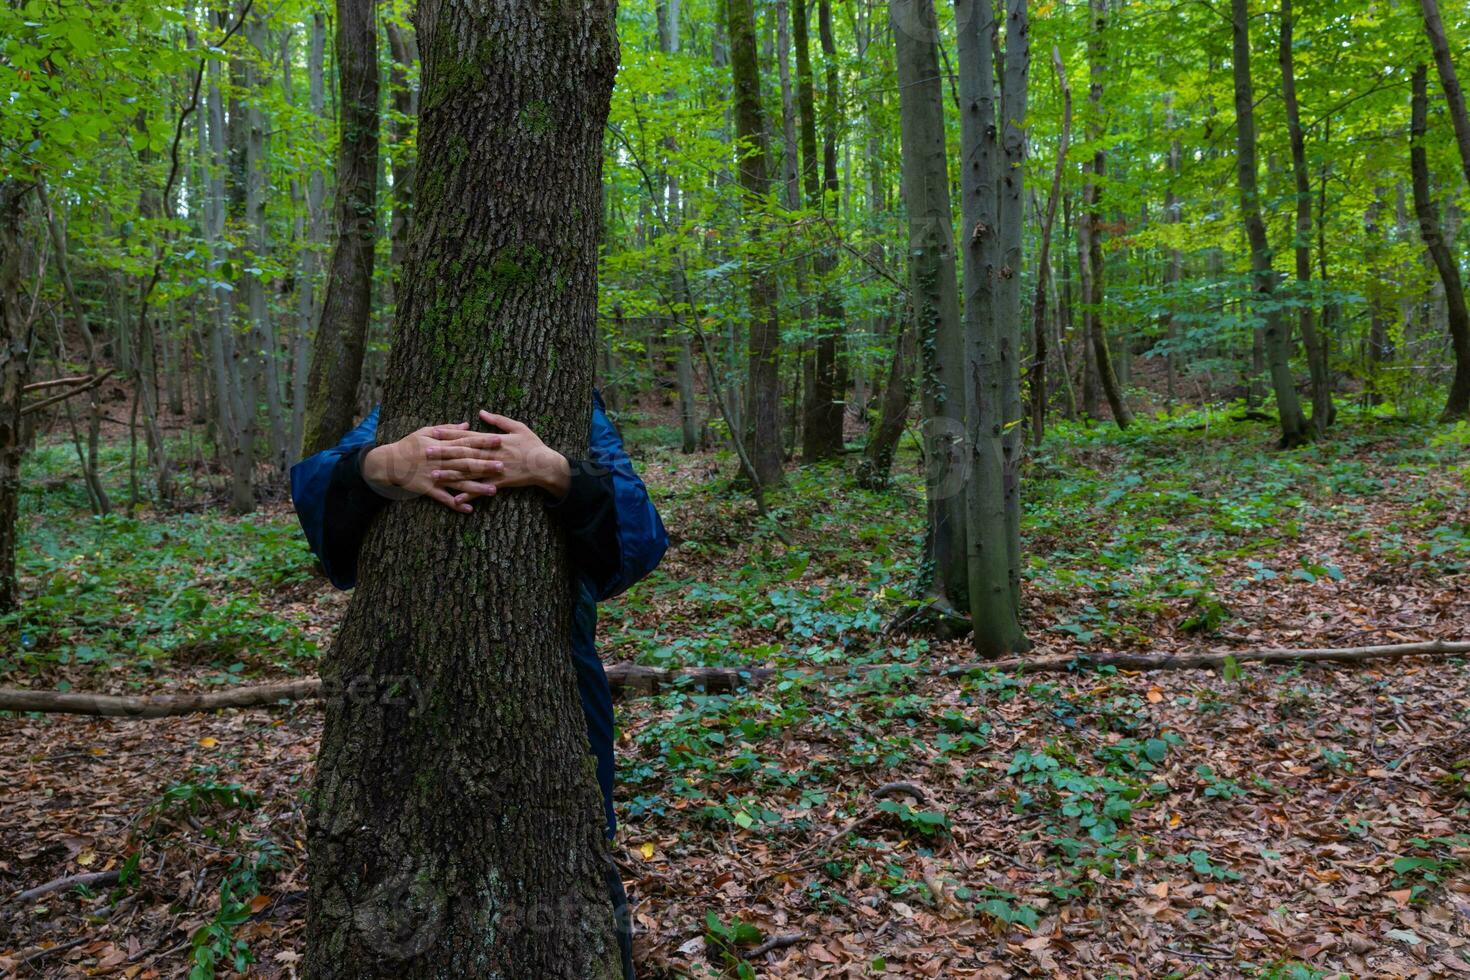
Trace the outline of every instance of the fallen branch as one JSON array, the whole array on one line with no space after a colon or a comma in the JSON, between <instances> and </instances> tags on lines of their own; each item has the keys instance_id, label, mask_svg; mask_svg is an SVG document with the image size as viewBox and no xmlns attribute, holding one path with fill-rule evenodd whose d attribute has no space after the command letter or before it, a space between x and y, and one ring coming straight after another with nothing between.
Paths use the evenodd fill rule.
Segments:
<instances>
[{"instance_id":1,"label":"fallen branch","mask_svg":"<svg viewBox=\"0 0 1470 980\"><path fill-rule=\"evenodd\" d=\"M757 946L743 953L745 960L755 960L773 951L789 947L805 940L806 936L802 933L791 933L772 936Z\"/></svg>"},{"instance_id":2,"label":"fallen branch","mask_svg":"<svg viewBox=\"0 0 1470 980\"><path fill-rule=\"evenodd\" d=\"M23 712L27 711L152 719L229 708L253 707L316 697L322 684L316 678L291 682L248 687L238 687L209 693L174 695L123 696L6 688L0 688L0 710Z\"/></svg>"},{"instance_id":3,"label":"fallen branch","mask_svg":"<svg viewBox=\"0 0 1470 980\"><path fill-rule=\"evenodd\" d=\"M59 878L20 893L12 900L16 903L24 903L54 892L77 886L94 886L115 884L120 878L120 870L76 874Z\"/></svg>"},{"instance_id":4,"label":"fallen branch","mask_svg":"<svg viewBox=\"0 0 1470 980\"><path fill-rule=\"evenodd\" d=\"M1470 641L1434 641L1346 648L1242 650L1224 653L1175 654L1103 653L1093 656L1011 658L957 665L914 668L918 674L954 677L985 671L1008 671L1020 673L1067 673L1105 666L1135 671L1218 668L1230 663L1358 662L1375 659L1397 659L1409 656L1452 656L1470 654ZM0 687L0 711L58 713L151 719L230 708L254 707L319 697L323 686L317 678L187 695L121 696ZM828 667L820 669L754 667L744 668L696 667L668 670L631 664L615 664L605 668L614 693L647 694L674 687L694 687L710 692L727 692L780 675L816 677L910 666L886 663Z\"/></svg>"}]
</instances>

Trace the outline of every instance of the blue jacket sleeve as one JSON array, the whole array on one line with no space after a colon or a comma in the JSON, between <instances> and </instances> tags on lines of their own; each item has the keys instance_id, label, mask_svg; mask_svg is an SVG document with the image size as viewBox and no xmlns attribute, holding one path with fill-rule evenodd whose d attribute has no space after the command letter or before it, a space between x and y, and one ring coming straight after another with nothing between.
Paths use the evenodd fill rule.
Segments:
<instances>
[{"instance_id":1,"label":"blue jacket sleeve","mask_svg":"<svg viewBox=\"0 0 1470 980\"><path fill-rule=\"evenodd\" d=\"M369 521L381 506L381 500L360 480L343 480L343 470L361 466L360 451L374 445L379 409L375 407L359 425L347 433L337 445L300 461L291 468L291 497L310 548L321 562L328 577L337 588L350 589L355 584L357 553Z\"/></svg>"},{"instance_id":2,"label":"blue jacket sleeve","mask_svg":"<svg viewBox=\"0 0 1470 980\"><path fill-rule=\"evenodd\" d=\"M617 431L607 416L600 396L595 393L588 458L573 462L573 484L567 498L555 506L570 537L573 564L588 583L594 598L599 601L618 595L649 574L657 566L668 546L667 534L645 486L634 469ZM607 490L595 494L590 488L595 482Z\"/></svg>"}]
</instances>

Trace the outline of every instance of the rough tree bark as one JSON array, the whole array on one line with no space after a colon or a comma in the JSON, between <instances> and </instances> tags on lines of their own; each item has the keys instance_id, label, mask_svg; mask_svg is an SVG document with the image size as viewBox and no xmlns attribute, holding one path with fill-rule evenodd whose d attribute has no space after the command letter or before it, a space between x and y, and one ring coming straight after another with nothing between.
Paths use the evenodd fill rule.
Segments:
<instances>
[{"instance_id":1,"label":"rough tree bark","mask_svg":"<svg viewBox=\"0 0 1470 980\"><path fill-rule=\"evenodd\" d=\"M21 463L25 447L22 407L23 392L30 374L31 318L22 300L22 282L24 249L21 225L31 185L15 180L0 181L0 339L5 344L0 359L0 613L12 612L19 607L20 594L16 571L17 523Z\"/></svg>"},{"instance_id":2,"label":"rough tree bark","mask_svg":"<svg viewBox=\"0 0 1470 980\"><path fill-rule=\"evenodd\" d=\"M1294 19L1291 0L1281 0L1279 57L1282 74L1282 93L1291 145L1296 201L1294 235L1295 271L1300 292L1298 321L1307 355L1310 374L1313 409L1311 421L1316 438L1323 438L1332 422L1334 414L1327 348L1318 330L1309 296L1311 273L1310 241L1313 227L1310 181L1306 161L1304 136L1296 92L1293 52Z\"/></svg>"},{"instance_id":3,"label":"rough tree bark","mask_svg":"<svg viewBox=\"0 0 1470 980\"><path fill-rule=\"evenodd\" d=\"M1447 324L1455 360L1455 371L1440 419L1447 421L1470 417L1470 317L1458 264L1442 230L1437 208L1431 195L1428 164L1424 142L1427 124L1427 66L1422 63L1415 68L1412 83L1411 126L1411 165L1414 206L1423 240L1443 283L1448 315Z\"/></svg>"},{"instance_id":4,"label":"rough tree bark","mask_svg":"<svg viewBox=\"0 0 1470 980\"><path fill-rule=\"evenodd\" d=\"M1105 272L1102 246L1103 220L1101 209L1101 182L1106 176L1106 153L1099 146L1090 162L1084 165L1083 213L1078 222L1079 242L1084 242L1079 259L1086 268L1083 273L1084 324L1096 373L1096 381L1108 401L1115 423L1124 430L1133 420L1113 365L1104 322ZM1088 142L1097 142L1104 135L1103 95L1107 53L1105 34L1108 16L1106 0L1090 0L1091 28L1087 43L1090 81L1089 93Z\"/></svg>"},{"instance_id":5,"label":"rough tree bark","mask_svg":"<svg viewBox=\"0 0 1470 980\"><path fill-rule=\"evenodd\" d=\"M1282 448L1291 448L1305 443L1310 436L1297 394L1290 362L1294 342L1289 321L1284 315L1276 296L1276 274L1272 266L1272 254L1261 210L1258 187L1254 101L1251 75L1248 0L1232 0L1233 67L1237 129L1237 172L1242 215L1249 242L1256 300L1264 307L1262 315L1265 351L1280 420Z\"/></svg>"},{"instance_id":6,"label":"rough tree bark","mask_svg":"<svg viewBox=\"0 0 1470 980\"><path fill-rule=\"evenodd\" d=\"M936 606L947 615L968 610L965 481L969 472L964 458L965 354L960 319L948 174L943 91L937 52L938 32L932 0L890 0L900 98L902 189L907 211L910 287L916 336L921 358L928 521L925 557L932 571L930 589Z\"/></svg>"},{"instance_id":7,"label":"rough tree bark","mask_svg":"<svg viewBox=\"0 0 1470 980\"><path fill-rule=\"evenodd\" d=\"M568 652L574 592L562 538L537 495L511 491L462 516L423 500L394 503L372 525L362 548L359 583L323 674L343 694L329 700L309 823L307 973L315 977L522 977L609 980L622 974L605 877L609 869L602 811ZM470 418L483 406L525 421L556 451L583 454L588 438L595 343L603 133L618 57L612 0L574 0L554 7L419 0L417 25L423 58L417 197L386 379L379 439L394 440L425 424Z\"/></svg>"},{"instance_id":8,"label":"rough tree bark","mask_svg":"<svg viewBox=\"0 0 1470 980\"><path fill-rule=\"evenodd\" d=\"M308 379L308 400L303 439L303 453L311 454L334 445L354 421L371 308L371 295L377 227L376 210L379 140L379 85L375 0L337 0L336 56L340 91L341 132L335 169L337 180L335 212L337 238L329 261L327 281Z\"/></svg>"},{"instance_id":9,"label":"rough tree bark","mask_svg":"<svg viewBox=\"0 0 1470 980\"><path fill-rule=\"evenodd\" d=\"M783 481L783 454L780 429L779 374L779 321L776 309L776 283L772 271L757 261L749 274L749 302L751 314L747 346L748 368L745 419L748 449L757 479L766 487ZM747 231L752 247L761 242L764 217L761 211L768 188L768 153L758 65L752 0L724 0L730 41L730 62L734 84L734 111L737 137L742 147L738 178L745 193Z\"/></svg>"}]
</instances>

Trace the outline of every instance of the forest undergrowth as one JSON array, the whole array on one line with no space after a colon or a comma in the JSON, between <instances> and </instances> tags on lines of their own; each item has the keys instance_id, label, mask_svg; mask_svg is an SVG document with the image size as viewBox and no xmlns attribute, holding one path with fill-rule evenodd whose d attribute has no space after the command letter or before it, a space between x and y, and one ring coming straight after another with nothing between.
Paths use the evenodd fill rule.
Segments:
<instances>
[{"instance_id":1,"label":"forest undergrowth","mask_svg":"<svg viewBox=\"0 0 1470 980\"><path fill-rule=\"evenodd\" d=\"M1040 653L1077 658L1066 675L940 674L932 668L972 662L965 642L890 629L911 612L922 573L923 480L909 439L889 491L859 490L850 464L793 468L770 502L789 546L729 481L735 465L726 454L683 456L668 447L668 431L626 420L630 443L674 540L660 571L600 613L603 659L657 666L771 666L790 670L731 695L684 689L620 700L618 859L635 905L639 967L647 977L1470 976L1470 671L1462 659L1136 672L1086 666L1097 651L1222 651L1465 638L1470 618L1470 429L1413 424L1347 412L1327 443L1290 452L1272 450L1270 427L1196 410L1118 430L1063 425L1029 461L1025 488L1025 624ZM294 975L302 953L306 792L320 727L319 707L308 703L148 721L50 716L0 716L0 970L19 976ZM23 485L22 610L5 621L0 684L122 693L187 690L311 675L348 602L317 574L287 502L241 520L210 510L91 518L69 445L57 442L31 453ZM20 891L80 873L102 878L22 901ZM105 447L106 479L126 483L126 446Z\"/></svg>"}]
</instances>

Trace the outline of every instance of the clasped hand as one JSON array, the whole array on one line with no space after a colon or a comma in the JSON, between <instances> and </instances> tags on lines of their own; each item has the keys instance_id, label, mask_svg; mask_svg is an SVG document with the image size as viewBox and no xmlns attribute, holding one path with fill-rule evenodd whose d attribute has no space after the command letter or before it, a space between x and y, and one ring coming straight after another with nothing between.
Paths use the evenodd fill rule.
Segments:
<instances>
[{"instance_id":1,"label":"clasped hand","mask_svg":"<svg viewBox=\"0 0 1470 980\"><path fill-rule=\"evenodd\" d=\"M570 483L570 465L564 456L546 446L530 428L519 421L481 410L478 418L501 432L472 432L468 422L423 427L395 442L373 448L363 460L363 475L369 482L428 497L459 513L471 513L473 499L495 495L502 489L531 486L544 489L558 499L565 496Z\"/></svg>"}]
</instances>

